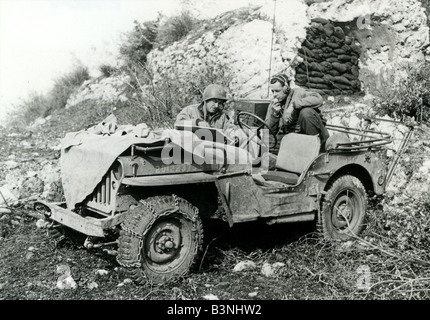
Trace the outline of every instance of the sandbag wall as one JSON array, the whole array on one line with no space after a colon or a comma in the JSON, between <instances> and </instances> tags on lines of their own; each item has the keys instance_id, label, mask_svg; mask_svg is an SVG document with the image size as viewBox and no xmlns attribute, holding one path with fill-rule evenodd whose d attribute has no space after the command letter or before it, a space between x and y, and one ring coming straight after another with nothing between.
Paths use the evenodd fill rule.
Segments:
<instances>
[{"instance_id":1,"label":"sandbag wall","mask_svg":"<svg viewBox=\"0 0 430 320\"><path fill-rule=\"evenodd\" d=\"M361 91L361 84L359 80L359 67L358 63L360 55L361 49L359 44L354 37L351 28L346 24L334 23L328 20L320 18L311 19L311 25L308 29L306 38L298 52L299 56L304 60L296 69L295 83L302 87L311 89L325 95L350 95Z\"/></svg>"}]
</instances>

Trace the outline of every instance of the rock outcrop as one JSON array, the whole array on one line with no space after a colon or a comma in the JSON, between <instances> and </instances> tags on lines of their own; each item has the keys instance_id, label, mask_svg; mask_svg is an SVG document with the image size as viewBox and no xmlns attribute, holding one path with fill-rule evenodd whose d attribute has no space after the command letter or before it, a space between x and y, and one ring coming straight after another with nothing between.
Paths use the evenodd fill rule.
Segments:
<instances>
[{"instance_id":1,"label":"rock outcrop","mask_svg":"<svg viewBox=\"0 0 430 320\"><path fill-rule=\"evenodd\" d=\"M206 21L200 29L192 31L187 37L163 48L157 48L149 53L148 60L156 81L164 77L181 77L209 66L228 69L231 79L228 89L237 97L252 98L266 98L270 95L268 81L274 73L283 72L292 78L293 84L311 88L328 95L346 95L360 92L377 94L380 89L392 84L406 76L408 67L419 64L429 58L430 50L429 30L425 10L418 0L362 0L352 1L330 0L326 1L279 0L275 1L257 1L258 6L249 6L220 14ZM127 97L123 93L127 80L120 76L84 84L81 90L69 100L68 107L88 99L104 102L126 101ZM190 0L188 5L198 13L204 4Z\"/></svg>"},{"instance_id":2,"label":"rock outcrop","mask_svg":"<svg viewBox=\"0 0 430 320\"><path fill-rule=\"evenodd\" d=\"M429 42L429 32L425 10L417 0L369 0L347 1L336 0L312 3L309 7L301 0L278 1L275 9L272 2L261 6L247 9L248 15L246 19L236 21L228 26L231 13L221 15L214 19L223 23L225 27L206 31L197 40L193 34L163 50L157 49L150 53L150 60L157 75L161 77L176 69L181 73L190 68L198 68L203 61L215 60L230 68L234 77L230 86L231 91L249 98L264 98L268 97L267 82L270 76L278 72L285 72L292 77L298 72L302 75L295 78L298 84L316 89L326 89L326 94L349 94L361 91L373 93L380 88L404 77L408 66L418 64L425 60L425 49ZM315 75L303 75L307 72L314 71ZM305 49L319 50L314 52ZM304 64L306 57L308 64Z\"/></svg>"}]
</instances>

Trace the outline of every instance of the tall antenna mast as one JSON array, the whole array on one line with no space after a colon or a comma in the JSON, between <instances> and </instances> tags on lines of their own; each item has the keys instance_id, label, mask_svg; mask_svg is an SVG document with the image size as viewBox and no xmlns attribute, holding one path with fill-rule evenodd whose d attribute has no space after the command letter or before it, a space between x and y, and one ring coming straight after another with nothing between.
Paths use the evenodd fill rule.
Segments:
<instances>
[{"instance_id":1,"label":"tall antenna mast","mask_svg":"<svg viewBox=\"0 0 430 320\"><path fill-rule=\"evenodd\" d=\"M272 35L271 42L270 55L269 68L269 72L267 97L269 97L270 91L270 85L271 71L272 59L273 45L275 30L275 23L276 5L276 1L278 0L274 0L274 8L272 22Z\"/></svg>"}]
</instances>

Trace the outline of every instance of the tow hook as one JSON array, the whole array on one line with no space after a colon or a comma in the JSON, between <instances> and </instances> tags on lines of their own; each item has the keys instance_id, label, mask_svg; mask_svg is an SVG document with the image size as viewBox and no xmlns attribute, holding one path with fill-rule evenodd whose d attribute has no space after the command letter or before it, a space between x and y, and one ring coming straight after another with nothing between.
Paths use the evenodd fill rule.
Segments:
<instances>
[{"instance_id":1,"label":"tow hook","mask_svg":"<svg viewBox=\"0 0 430 320\"><path fill-rule=\"evenodd\" d=\"M103 246L113 245L118 243L118 241L107 242L103 243L94 243L94 237L88 236L85 240L83 246L87 249L99 248Z\"/></svg>"},{"instance_id":2,"label":"tow hook","mask_svg":"<svg viewBox=\"0 0 430 320\"><path fill-rule=\"evenodd\" d=\"M50 208L44 204L39 202L35 202L34 206L34 210L43 215L49 218L50 217L52 213Z\"/></svg>"},{"instance_id":3,"label":"tow hook","mask_svg":"<svg viewBox=\"0 0 430 320\"><path fill-rule=\"evenodd\" d=\"M87 249L92 249L94 246L94 244L91 238L92 237L87 237L84 242L84 247Z\"/></svg>"}]
</instances>

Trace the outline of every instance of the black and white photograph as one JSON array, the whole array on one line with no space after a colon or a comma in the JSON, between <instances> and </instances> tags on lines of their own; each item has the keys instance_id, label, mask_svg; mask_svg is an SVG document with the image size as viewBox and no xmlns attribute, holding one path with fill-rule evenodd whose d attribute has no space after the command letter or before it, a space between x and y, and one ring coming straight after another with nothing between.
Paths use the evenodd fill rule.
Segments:
<instances>
[{"instance_id":1,"label":"black and white photograph","mask_svg":"<svg viewBox=\"0 0 430 320\"><path fill-rule=\"evenodd\" d=\"M287 310L289 301L413 301L430 299L430 0L0 0L0 300L18 301L130 300L148 304L156 319L251 316L272 318Z\"/></svg>"}]
</instances>

